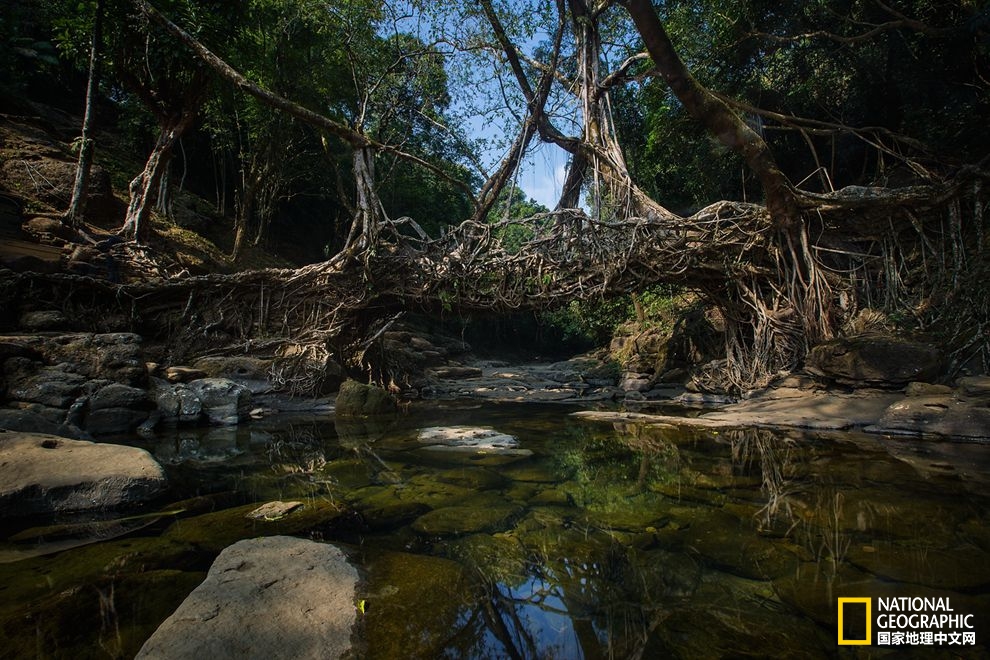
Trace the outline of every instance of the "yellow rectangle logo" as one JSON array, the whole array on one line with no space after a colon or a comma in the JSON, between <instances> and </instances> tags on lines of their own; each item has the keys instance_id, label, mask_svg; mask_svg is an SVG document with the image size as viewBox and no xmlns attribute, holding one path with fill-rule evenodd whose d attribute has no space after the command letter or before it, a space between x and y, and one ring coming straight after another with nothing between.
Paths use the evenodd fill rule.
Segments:
<instances>
[{"instance_id":1,"label":"yellow rectangle logo","mask_svg":"<svg viewBox=\"0 0 990 660\"><path fill-rule=\"evenodd\" d=\"M872 613L871 609L872 599L868 597L849 597L845 598L838 598L838 645L870 645L872 640L871 631L871 625ZM849 621L844 618L844 609L846 604L865 604L865 638L859 639L847 639L844 637L845 631L845 624L850 623L855 625L858 621Z\"/></svg>"}]
</instances>

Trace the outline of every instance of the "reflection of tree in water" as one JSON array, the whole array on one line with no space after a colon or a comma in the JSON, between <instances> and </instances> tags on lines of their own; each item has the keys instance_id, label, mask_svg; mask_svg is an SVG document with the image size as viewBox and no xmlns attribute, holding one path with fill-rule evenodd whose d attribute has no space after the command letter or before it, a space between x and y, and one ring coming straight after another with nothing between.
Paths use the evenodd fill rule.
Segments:
<instances>
[{"instance_id":1,"label":"reflection of tree in water","mask_svg":"<svg viewBox=\"0 0 990 660\"><path fill-rule=\"evenodd\" d=\"M290 422L273 434L266 447L269 461L272 467L276 472L293 474L297 473L310 474L326 465L327 461L322 435L317 423L294 423Z\"/></svg>"},{"instance_id":2,"label":"reflection of tree in water","mask_svg":"<svg viewBox=\"0 0 990 660\"><path fill-rule=\"evenodd\" d=\"M758 469L762 479L761 488L768 501L757 513L762 531L773 529L775 525L785 526L784 536L792 536L797 530L797 540L812 552L819 563L828 562L828 576L834 577L848 550L851 541L842 524L844 497L842 491L819 478L809 479L806 471L812 455L801 451L801 444L795 439L767 429L728 430L725 435L730 440L733 463L747 469Z\"/></svg>"},{"instance_id":3,"label":"reflection of tree in water","mask_svg":"<svg viewBox=\"0 0 990 660\"><path fill-rule=\"evenodd\" d=\"M755 429L745 429L729 430L724 433L730 443L733 463L747 471L757 469L762 479L761 487L768 500L757 514L762 529L772 529L776 523L782 522L788 525L788 535L800 519L795 510L795 497L801 487L796 481L799 476L799 462L796 458L797 444L795 440L769 430Z\"/></svg>"},{"instance_id":4,"label":"reflection of tree in water","mask_svg":"<svg viewBox=\"0 0 990 660\"><path fill-rule=\"evenodd\" d=\"M608 539L588 539L594 550L578 558L561 547L548 547L534 553L526 575L510 584L504 581L486 581L486 592L469 616L464 618L464 627L492 635L501 647L499 655L516 658L639 657L650 632L666 615L666 610L649 588L651 581L644 573L662 571L662 567L639 564L631 559L628 548Z\"/></svg>"}]
</instances>

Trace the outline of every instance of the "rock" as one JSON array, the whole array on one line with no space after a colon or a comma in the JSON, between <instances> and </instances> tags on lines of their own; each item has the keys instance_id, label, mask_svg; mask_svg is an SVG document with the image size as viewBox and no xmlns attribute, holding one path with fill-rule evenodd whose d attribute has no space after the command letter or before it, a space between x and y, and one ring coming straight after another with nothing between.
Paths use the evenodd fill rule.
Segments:
<instances>
[{"instance_id":1,"label":"rock","mask_svg":"<svg viewBox=\"0 0 990 660\"><path fill-rule=\"evenodd\" d=\"M380 388L359 383L353 380L347 380L341 386L335 404L337 416L365 416L390 414L395 412L396 406L394 398L387 392Z\"/></svg>"},{"instance_id":2,"label":"rock","mask_svg":"<svg viewBox=\"0 0 990 660\"><path fill-rule=\"evenodd\" d=\"M951 395L953 391L953 389L945 385L934 384L916 381L908 384L905 390L905 395L909 397Z\"/></svg>"},{"instance_id":3,"label":"rock","mask_svg":"<svg viewBox=\"0 0 990 660\"><path fill-rule=\"evenodd\" d=\"M100 389L88 399L89 412L85 415L83 425L86 430L95 435L127 432L141 425L148 417L150 411L154 406L145 390L117 383L112 383Z\"/></svg>"},{"instance_id":4,"label":"rock","mask_svg":"<svg viewBox=\"0 0 990 660\"><path fill-rule=\"evenodd\" d=\"M969 398L986 399L990 399L990 376L972 376L958 379L957 385L962 395Z\"/></svg>"},{"instance_id":5,"label":"rock","mask_svg":"<svg viewBox=\"0 0 990 660\"><path fill-rule=\"evenodd\" d=\"M979 438L990 437L990 408L974 405L970 402L943 395L944 396L923 396L906 398L890 405L879 419L874 430L883 432L916 433L931 433L940 435Z\"/></svg>"},{"instance_id":6,"label":"rock","mask_svg":"<svg viewBox=\"0 0 990 660\"><path fill-rule=\"evenodd\" d=\"M627 392L633 391L638 392L644 392L650 389L651 385L651 376L648 374L627 372L622 375L619 384L619 388Z\"/></svg>"},{"instance_id":7,"label":"rock","mask_svg":"<svg viewBox=\"0 0 990 660\"><path fill-rule=\"evenodd\" d=\"M103 379L141 388L147 384L147 373L141 347L141 337L132 333L68 333L59 335L27 335L9 336L4 339L4 344L18 346L20 351L26 351L44 364L38 366L64 365L63 370L91 379Z\"/></svg>"},{"instance_id":8,"label":"rock","mask_svg":"<svg viewBox=\"0 0 990 660\"><path fill-rule=\"evenodd\" d=\"M10 400L41 404L48 407L68 409L79 396L86 381L85 377L72 371L70 365L64 363L53 366L39 366L26 358L11 358L6 361L4 370L6 379L7 396Z\"/></svg>"},{"instance_id":9,"label":"rock","mask_svg":"<svg viewBox=\"0 0 990 660\"><path fill-rule=\"evenodd\" d=\"M26 312L22 314L19 320L19 326L25 330L35 332L65 329L68 324L68 320L61 312L53 310L37 311Z\"/></svg>"},{"instance_id":10,"label":"rock","mask_svg":"<svg viewBox=\"0 0 990 660\"><path fill-rule=\"evenodd\" d=\"M416 441L424 446L422 450L432 457L458 463L464 463L482 466L502 465L532 456L532 450L520 448L517 439L513 436L487 428L473 427L430 427L421 430Z\"/></svg>"},{"instance_id":11,"label":"rock","mask_svg":"<svg viewBox=\"0 0 990 660\"><path fill-rule=\"evenodd\" d=\"M152 387L151 394L163 419L167 423L192 423L198 421L202 415L203 409L201 401L187 384L181 384L170 385L159 379L152 379Z\"/></svg>"},{"instance_id":12,"label":"rock","mask_svg":"<svg viewBox=\"0 0 990 660\"><path fill-rule=\"evenodd\" d=\"M474 593L468 574L457 562L436 557L403 553L389 552L370 558L365 595L367 609L364 624L369 649L374 650L374 657L387 658L430 658L442 655L442 650L450 643L452 631L459 630L477 605L474 601Z\"/></svg>"},{"instance_id":13,"label":"rock","mask_svg":"<svg viewBox=\"0 0 990 660\"><path fill-rule=\"evenodd\" d=\"M100 410L110 408L123 408L146 409L150 408L151 402L145 390L117 383L111 383L95 392L89 399L90 410Z\"/></svg>"},{"instance_id":14,"label":"rock","mask_svg":"<svg viewBox=\"0 0 990 660\"><path fill-rule=\"evenodd\" d=\"M0 430L15 431L45 434L80 440L91 440L90 436L76 425L52 421L39 413L29 409L0 409Z\"/></svg>"},{"instance_id":15,"label":"rock","mask_svg":"<svg viewBox=\"0 0 990 660\"><path fill-rule=\"evenodd\" d=\"M412 527L418 533L429 535L455 535L488 532L503 531L512 519L522 512L521 507L505 504L503 505L475 506L454 506L437 509L421 516L413 522Z\"/></svg>"},{"instance_id":16,"label":"rock","mask_svg":"<svg viewBox=\"0 0 990 660\"><path fill-rule=\"evenodd\" d=\"M40 216L29 219L20 226L22 230L36 237L41 237L45 235L74 243L81 242L81 237L77 231L68 225L52 218Z\"/></svg>"},{"instance_id":17,"label":"rock","mask_svg":"<svg viewBox=\"0 0 990 660\"><path fill-rule=\"evenodd\" d=\"M167 481L161 467L144 449L74 440L40 433L3 432L0 438L0 516L19 516L124 507L151 499L164 490Z\"/></svg>"},{"instance_id":18,"label":"rock","mask_svg":"<svg viewBox=\"0 0 990 660\"><path fill-rule=\"evenodd\" d=\"M188 389L201 403L203 412L211 424L224 425L233 425L246 418L251 406L251 391L242 385L231 380L220 378L207 378L193 381L188 384Z\"/></svg>"},{"instance_id":19,"label":"rock","mask_svg":"<svg viewBox=\"0 0 990 660\"><path fill-rule=\"evenodd\" d=\"M481 377L483 374L483 370L477 367L459 366L446 366L439 367L429 370L431 374L437 378L449 380L455 380Z\"/></svg>"},{"instance_id":20,"label":"rock","mask_svg":"<svg viewBox=\"0 0 990 660\"><path fill-rule=\"evenodd\" d=\"M207 377L209 374L202 370L190 367L180 366L171 366L166 368L165 373L165 379L171 383L186 383L195 380Z\"/></svg>"},{"instance_id":21,"label":"rock","mask_svg":"<svg viewBox=\"0 0 990 660\"><path fill-rule=\"evenodd\" d=\"M180 519L171 525L162 536L172 541L183 544L189 543L208 551L218 552L239 540L246 538L299 534L318 527L324 530L361 523L351 511L340 504L321 498L315 498L309 502L275 519L261 518L252 518L248 516L262 505L258 502Z\"/></svg>"},{"instance_id":22,"label":"rock","mask_svg":"<svg viewBox=\"0 0 990 660\"><path fill-rule=\"evenodd\" d=\"M936 348L930 345L890 336L873 334L840 338L815 346L808 355L805 367L809 373L845 384L891 387L902 387L912 381L930 381L936 379L942 368L942 356Z\"/></svg>"},{"instance_id":23,"label":"rock","mask_svg":"<svg viewBox=\"0 0 990 660\"><path fill-rule=\"evenodd\" d=\"M421 429L417 437L417 442L426 445L438 445L468 447L483 450L493 450L518 447L518 442L515 437L489 428L461 426L451 426L449 427L430 427Z\"/></svg>"},{"instance_id":24,"label":"rock","mask_svg":"<svg viewBox=\"0 0 990 660\"><path fill-rule=\"evenodd\" d=\"M195 360L192 367L203 372L207 377L237 380L243 379L248 380L267 380L269 371L272 365L271 360L242 356L235 357L208 357Z\"/></svg>"},{"instance_id":25,"label":"rock","mask_svg":"<svg viewBox=\"0 0 990 660\"><path fill-rule=\"evenodd\" d=\"M677 535L684 545L704 558L707 562L720 570L745 578L759 580L774 578L792 572L798 561L797 557L780 547L772 541L752 533L753 519L742 520L731 514L715 509L699 514L687 528L679 531Z\"/></svg>"},{"instance_id":26,"label":"rock","mask_svg":"<svg viewBox=\"0 0 990 660\"><path fill-rule=\"evenodd\" d=\"M358 573L348 562L342 551L331 545L282 536L240 541L222 551L212 565L206 579L155 632L137 654L136 658L259 658L339 658L351 651L350 636L357 619L356 596Z\"/></svg>"},{"instance_id":27,"label":"rock","mask_svg":"<svg viewBox=\"0 0 990 660\"><path fill-rule=\"evenodd\" d=\"M271 521L279 519L303 505L301 502L294 501L290 502L274 501L265 504L249 512L246 517L250 519L259 520Z\"/></svg>"}]
</instances>

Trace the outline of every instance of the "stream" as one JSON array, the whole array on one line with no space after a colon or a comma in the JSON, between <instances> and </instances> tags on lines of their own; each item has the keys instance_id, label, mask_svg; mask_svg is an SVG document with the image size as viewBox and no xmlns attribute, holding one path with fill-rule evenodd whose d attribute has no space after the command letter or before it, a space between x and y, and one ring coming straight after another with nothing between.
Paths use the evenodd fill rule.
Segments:
<instances>
[{"instance_id":1,"label":"stream","mask_svg":"<svg viewBox=\"0 0 990 660\"><path fill-rule=\"evenodd\" d=\"M837 598L946 598L956 613L974 614L975 642L953 646L947 642L871 649L872 657L987 657L990 617L990 455L985 444L849 433L757 430L692 430L576 420L569 405L433 402L416 403L395 420L346 422L308 416L277 416L231 428L165 429L152 439L122 438L113 441L145 447L164 465L172 485L167 501L120 519L77 517L7 523L0 533L0 657L130 658L198 583L220 550L245 537L285 534L339 543L362 571L358 655L369 658L868 657L837 643ZM438 451L420 441L426 429L452 426L481 427L516 437L520 451ZM276 521L250 520L244 514L271 500L302 501L302 507Z\"/></svg>"}]
</instances>

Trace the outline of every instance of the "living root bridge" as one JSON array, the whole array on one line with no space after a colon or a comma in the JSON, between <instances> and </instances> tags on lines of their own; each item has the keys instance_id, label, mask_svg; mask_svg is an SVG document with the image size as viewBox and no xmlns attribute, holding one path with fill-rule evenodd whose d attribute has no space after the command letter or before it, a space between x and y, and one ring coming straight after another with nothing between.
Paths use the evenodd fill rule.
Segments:
<instances>
[{"instance_id":1,"label":"living root bridge","mask_svg":"<svg viewBox=\"0 0 990 660\"><path fill-rule=\"evenodd\" d=\"M720 308L726 321L728 359L716 375L722 387L749 387L763 383L778 370L795 365L811 342L850 322L863 307L916 316L915 329L940 333L956 368L974 359L990 362L990 299L985 282L989 275L983 176L947 184L890 191L860 188L802 197L805 231L783 237L762 205L720 201L685 219L678 216L594 218L574 209L493 224L468 221L432 240L408 217L380 224L375 243L358 252L344 252L330 261L301 268L116 283L78 276L1 273L0 301L7 309L56 308L89 329L131 329L166 342L172 363L203 354L268 353L283 361L272 377L302 391L315 386L329 358L363 372L362 355L401 311L507 311L547 309L577 300L598 299L637 291L656 283L674 283L702 293ZM506 239L527 232L526 241Z\"/></svg>"}]
</instances>

